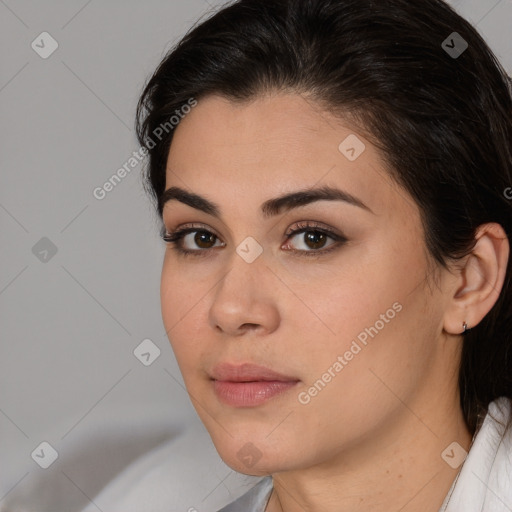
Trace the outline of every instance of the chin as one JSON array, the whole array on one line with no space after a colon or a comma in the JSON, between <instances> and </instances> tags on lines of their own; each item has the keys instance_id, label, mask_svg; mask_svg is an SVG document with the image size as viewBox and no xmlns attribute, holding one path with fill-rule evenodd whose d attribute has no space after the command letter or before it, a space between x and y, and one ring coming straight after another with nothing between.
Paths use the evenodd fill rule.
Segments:
<instances>
[{"instance_id":1,"label":"chin","mask_svg":"<svg viewBox=\"0 0 512 512\"><path fill-rule=\"evenodd\" d=\"M262 432L255 432L252 436L247 430L239 429L245 434L231 437L219 427L222 431L221 435L217 430L214 435L210 434L214 445L219 455L226 465L238 472L246 475L255 476L264 476L294 468L297 461L288 453L289 447L283 446L276 446L267 439L268 431ZM297 449L291 450L297 457Z\"/></svg>"},{"instance_id":2,"label":"chin","mask_svg":"<svg viewBox=\"0 0 512 512\"><path fill-rule=\"evenodd\" d=\"M238 452L229 450L229 452L217 450L221 458L225 464L235 471L250 476L254 476L258 477L263 476L267 476L276 472L282 471L283 469L276 461L268 460L268 458L263 456L259 459L256 457L251 460L247 454L242 457L240 457Z\"/></svg>"}]
</instances>

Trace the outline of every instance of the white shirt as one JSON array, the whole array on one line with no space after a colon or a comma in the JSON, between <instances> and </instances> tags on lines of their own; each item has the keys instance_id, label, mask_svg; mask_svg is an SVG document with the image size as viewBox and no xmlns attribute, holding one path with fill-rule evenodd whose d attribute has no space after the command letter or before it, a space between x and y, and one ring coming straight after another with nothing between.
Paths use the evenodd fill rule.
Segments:
<instances>
[{"instance_id":1,"label":"white shirt","mask_svg":"<svg viewBox=\"0 0 512 512\"><path fill-rule=\"evenodd\" d=\"M512 413L510 401L505 397L500 397L489 404L487 415L473 440L471 447L441 507L438 512L512 512L512 427L504 434L504 427L494 420L491 415L506 425ZM268 476L259 482L245 494L230 504L217 512L264 512L272 491L272 478Z\"/></svg>"}]
</instances>

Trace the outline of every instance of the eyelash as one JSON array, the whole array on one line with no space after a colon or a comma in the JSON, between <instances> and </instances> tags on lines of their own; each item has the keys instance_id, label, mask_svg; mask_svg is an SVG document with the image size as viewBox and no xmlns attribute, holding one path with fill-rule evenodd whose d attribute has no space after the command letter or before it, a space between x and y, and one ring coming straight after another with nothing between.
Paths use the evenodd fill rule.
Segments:
<instances>
[{"instance_id":1,"label":"eyelash","mask_svg":"<svg viewBox=\"0 0 512 512\"><path fill-rule=\"evenodd\" d=\"M325 255L335 250L348 241L346 237L342 236L327 228L318 226L318 224L307 221L307 222L298 222L294 229L286 233L287 241L292 237L301 233L312 232L324 234L336 242L327 249L313 250L308 251L293 249L289 249L290 252L306 257L316 257ZM184 249L182 245L183 238L188 234L198 232L202 232L214 235L218 241L220 238L204 226L192 226L194 227L183 228L170 233L166 232L165 228L162 229L161 238L168 244L172 244L172 249L176 251L181 255L188 256L204 257L209 255L214 248L193 250Z\"/></svg>"}]
</instances>

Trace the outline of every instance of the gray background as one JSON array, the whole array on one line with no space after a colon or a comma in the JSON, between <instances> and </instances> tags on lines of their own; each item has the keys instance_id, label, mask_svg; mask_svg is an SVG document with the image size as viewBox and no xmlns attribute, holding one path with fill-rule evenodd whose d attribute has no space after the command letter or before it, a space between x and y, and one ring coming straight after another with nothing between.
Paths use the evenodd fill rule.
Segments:
<instances>
[{"instance_id":1,"label":"gray background","mask_svg":"<svg viewBox=\"0 0 512 512\"><path fill-rule=\"evenodd\" d=\"M140 163L100 202L92 193L120 168L138 148L133 130L134 108L144 82L167 51L203 13L222 3L202 0L134 1L59 1L0 0L0 81L1 141L0 224L1 250L0 283L1 346L0 371L0 510L80 511L115 476L138 457L197 426L200 447L195 454L196 463L213 468L215 486L200 491L210 495L199 510L213 510L217 503L229 501L230 492L240 493L240 483L234 479L231 491L224 484L214 489L228 473L214 451L189 402L160 317L159 280L163 251L156 217L141 187ZM508 71L512 73L512 0L460 0L450 2L481 31ZM43 440L54 446L60 457L47 469L40 468L30 456ZM58 42L58 48L47 60L40 57L30 45L45 30ZM162 351L150 366L144 366L132 352L147 337ZM52 241L58 252L45 254L45 237ZM97 501L94 510L109 511Z\"/></svg>"}]
</instances>

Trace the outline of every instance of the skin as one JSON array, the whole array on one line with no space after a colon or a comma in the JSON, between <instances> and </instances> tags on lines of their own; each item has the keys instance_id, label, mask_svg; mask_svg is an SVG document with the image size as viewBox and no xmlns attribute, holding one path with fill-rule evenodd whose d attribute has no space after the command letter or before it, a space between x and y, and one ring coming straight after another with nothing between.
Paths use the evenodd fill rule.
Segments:
<instances>
[{"instance_id":1,"label":"skin","mask_svg":"<svg viewBox=\"0 0 512 512\"><path fill-rule=\"evenodd\" d=\"M209 257L179 255L170 243L164 257L161 285L163 321L194 407L208 430L222 459L236 471L253 475L273 475L274 489L266 512L369 512L437 512L460 468L451 468L440 455L454 440L468 452L472 438L461 412L457 382L464 320L473 328L497 301L503 282L509 251L507 238L498 224L481 226L475 251L448 271L436 268L427 255L418 208L406 191L391 181L379 151L346 120L339 120L299 94L273 93L239 105L214 95L203 99L177 126L167 163L166 189L175 185L214 201L221 209L220 219L175 200L165 203L163 221L168 233L191 223L218 236L207 244L192 233L183 242L186 249L209 252ZM219 402L207 372L220 361L234 363L253 362L301 380L295 388L256 407L236 408ZM363 201L371 211L340 201L319 201L264 219L259 206L270 198L324 184L343 189ZM298 401L298 392L308 390L349 347L360 332L373 325L396 301L403 307L306 406ZM331 253L320 254L335 242L327 237L323 245L308 244L303 232L287 239L286 232L300 221L316 222L343 234L348 240ZM349 134L356 134L367 149L351 163L337 148ZM250 235L263 247L263 253L250 264L237 254L236 247ZM256 464L248 468L236 453L249 442L262 454ZM290 249L320 253L314 257L304 257Z\"/></svg>"}]
</instances>

